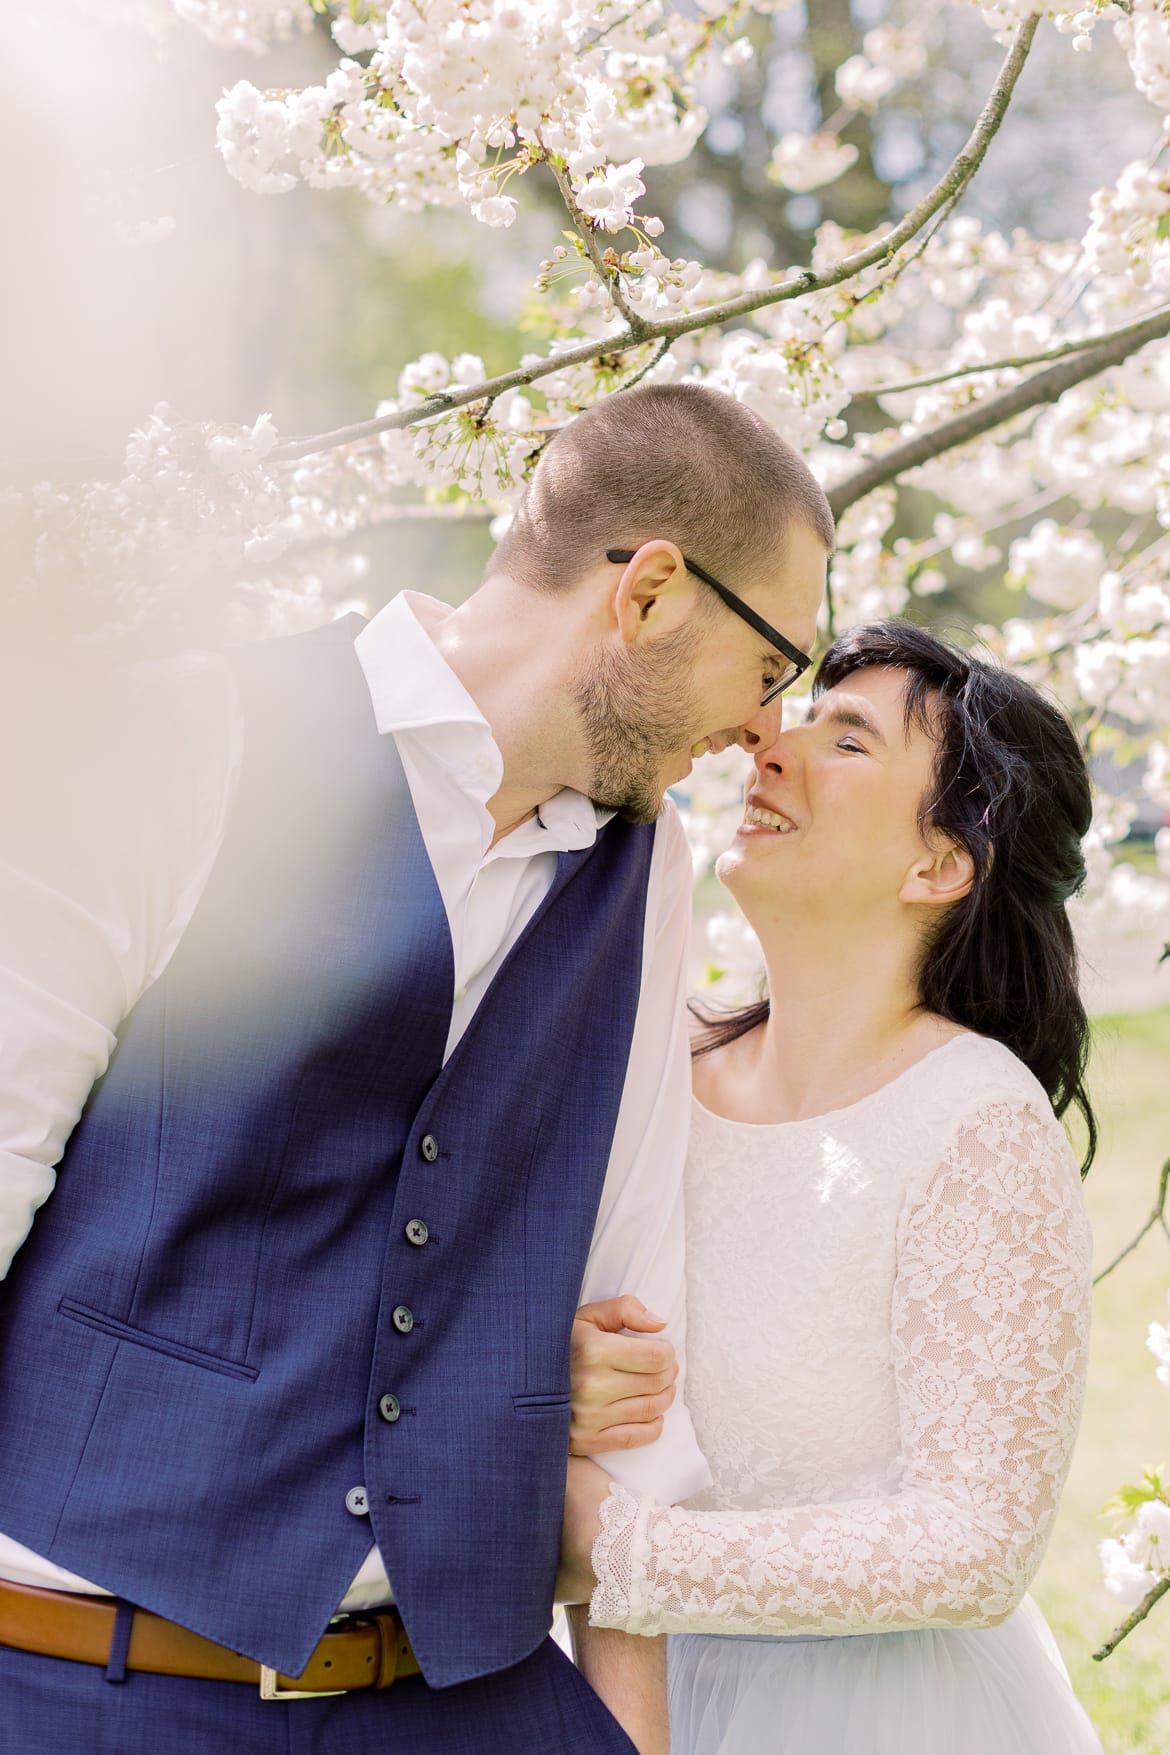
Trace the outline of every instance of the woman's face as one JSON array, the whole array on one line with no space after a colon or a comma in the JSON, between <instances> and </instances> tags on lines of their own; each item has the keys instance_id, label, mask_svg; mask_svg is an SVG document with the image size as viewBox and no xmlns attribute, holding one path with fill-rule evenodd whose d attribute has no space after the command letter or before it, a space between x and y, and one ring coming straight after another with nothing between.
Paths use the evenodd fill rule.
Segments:
<instances>
[{"instance_id":1,"label":"woman's face","mask_svg":"<svg viewBox=\"0 0 1170 1755\"><path fill-rule=\"evenodd\" d=\"M747 792L744 819L731 846L720 858L716 871L761 934L773 918L779 928L790 930L800 919L848 925L887 921L921 896L907 887L908 874L933 852L919 825L919 812L931 780L935 748L929 736L905 719L904 672L876 667L856 673L812 703L807 720L784 731L755 758L755 775Z\"/></svg>"}]
</instances>

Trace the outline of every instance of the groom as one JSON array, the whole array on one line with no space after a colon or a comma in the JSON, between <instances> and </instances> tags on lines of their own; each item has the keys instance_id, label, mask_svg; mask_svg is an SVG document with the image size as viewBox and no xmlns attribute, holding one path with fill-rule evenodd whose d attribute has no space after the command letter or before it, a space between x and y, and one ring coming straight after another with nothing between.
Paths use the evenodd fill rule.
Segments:
<instances>
[{"instance_id":1,"label":"groom","mask_svg":"<svg viewBox=\"0 0 1170 1755\"><path fill-rule=\"evenodd\" d=\"M567 1451L569 1328L578 1300L634 1289L673 1320L681 1313L679 1186L688 1102L683 993L690 868L677 817L661 800L701 752L772 741L784 688L812 643L833 529L824 496L795 453L734 400L687 384L638 388L586 412L552 441L481 586L459 610L405 594L364 627L354 619L250 651L231 666L191 661L137 674L68 746L70 790L47 819L9 810L0 829L0 1244L8 1271L0 1320L0 1682L7 1746L28 1755L98 1747L132 1755L313 1750L315 1755L629 1752L627 1735L548 1639ZM695 1491L705 1473L680 1404L656 1447L612 1462L613 1472L669 1501ZM648 1643L616 1637L595 1672L638 1738L637 1677Z\"/></svg>"}]
</instances>

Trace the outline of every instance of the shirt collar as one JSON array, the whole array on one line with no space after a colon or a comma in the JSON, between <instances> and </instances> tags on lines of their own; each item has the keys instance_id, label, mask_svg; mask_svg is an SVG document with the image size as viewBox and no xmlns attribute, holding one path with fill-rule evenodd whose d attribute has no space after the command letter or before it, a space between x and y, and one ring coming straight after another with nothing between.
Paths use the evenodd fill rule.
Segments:
<instances>
[{"instance_id":1,"label":"shirt collar","mask_svg":"<svg viewBox=\"0 0 1170 1755\"><path fill-rule=\"evenodd\" d=\"M357 635L355 649L368 686L379 732L385 734L456 725L466 725L478 748L491 754L489 791L477 801L484 806L499 786L503 762L489 724L476 702L441 655L432 638L451 606L420 593L403 591L390 601ZM588 797L566 786L542 803L537 813L495 844L490 857L526 856L539 851L569 851L589 847L614 812L599 809Z\"/></svg>"},{"instance_id":2,"label":"shirt collar","mask_svg":"<svg viewBox=\"0 0 1170 1755\"><path fill-rule=\"evenodd\" d=\"M420 593L402 592L390 601L359 633L354 646L369 688L379 732L383 734L438 725L462 723L481 727L490 735L490 727L475 701L437 650L433 637L451 607Z\"/></svg>"}]
</instances>

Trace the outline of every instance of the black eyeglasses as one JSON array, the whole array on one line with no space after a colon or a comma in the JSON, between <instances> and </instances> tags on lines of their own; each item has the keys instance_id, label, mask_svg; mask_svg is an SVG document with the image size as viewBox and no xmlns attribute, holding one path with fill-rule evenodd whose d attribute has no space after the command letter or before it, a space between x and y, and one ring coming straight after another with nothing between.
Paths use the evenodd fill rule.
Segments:
<instances>
[{"instance_id":1,"label":"black eyeglasses","mask_svg":"<svg viewBox=\"0 0 1170 1755\"><path fill-rule=\"evenodd\" d=\"M767 706L794 683L811 665L812 659L782 635L740 598L704 569L683 556L683 562L687 569L714 590L727 606L788 660L777 679L764 690L760 705ZM606 559L613 564L626 564L632 559L635 551L612 549L606 552Z\"/></svg>"}]
</instances>

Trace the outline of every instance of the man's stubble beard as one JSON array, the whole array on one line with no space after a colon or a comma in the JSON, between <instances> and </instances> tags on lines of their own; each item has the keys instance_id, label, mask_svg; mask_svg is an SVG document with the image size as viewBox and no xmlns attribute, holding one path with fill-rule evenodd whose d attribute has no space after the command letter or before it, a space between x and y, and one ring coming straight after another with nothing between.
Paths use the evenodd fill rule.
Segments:
<instances>
[{"instance_id":1,"label":"man's stubble beard","mask_svg":"<svg viewBox=\"0 0 1170 1755\"><path fill-rule=\"evenodd\" d=\"M663 636L641 656L599 647L578 681L573 694L587 738L592 768L590 795L597 807L614 811L634 823L653 823L661 811L663 799L662 768L667 759L679 753L697 717L691 676L700 637L697 628L685 627Z\"/></svg>"}]
</instances>

